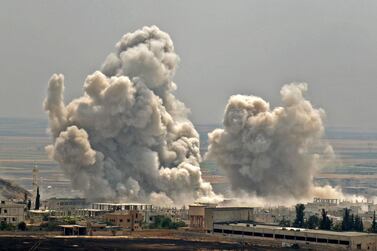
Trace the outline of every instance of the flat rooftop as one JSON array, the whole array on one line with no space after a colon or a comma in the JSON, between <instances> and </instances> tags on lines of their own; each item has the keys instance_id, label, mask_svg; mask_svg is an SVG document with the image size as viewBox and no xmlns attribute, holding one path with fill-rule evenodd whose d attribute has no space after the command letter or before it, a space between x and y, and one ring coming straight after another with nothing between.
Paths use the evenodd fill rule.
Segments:
<instances>
[{"instance_id":1,"label":"flat rooftop","mask_svg":"<svg viewBox=\"0 0 377 251\"><path fill-rule=\"evenodd\" d=\"M225 225L243 227L251 229L257 229L264 230L262 229L275 230L281 230L289 232L301 232L315 234L321 234L339 236L347 236L351 237L360 236L371 236L373 235L377 237L377 235L375 234L360 232L340 232L332 231L320 230L308 229L289 227L285 227L266 225L256 225L244 223L232 223L228 224L218 224L221 225Z\"/></svg>"}]
</instances>

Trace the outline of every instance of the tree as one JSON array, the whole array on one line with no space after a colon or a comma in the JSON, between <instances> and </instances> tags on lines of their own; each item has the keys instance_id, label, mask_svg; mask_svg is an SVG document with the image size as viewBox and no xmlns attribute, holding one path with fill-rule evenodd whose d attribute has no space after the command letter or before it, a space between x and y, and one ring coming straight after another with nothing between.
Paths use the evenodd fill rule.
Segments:
<instances>
[{"instance_id":1,"label":"tree","mask_svg":"<svg viewBox=\"0 0 377 251\"><path fill-rule=\"evenodd\" d=\"M349 223L350 229L348 229L352 231L355 230L355 218L354 214L351 214L350 221Z\"/></svg>"},{"instance_id":2,"label":"tree","mask_svg":"<svg viewBox=\"0 0 377 251\"><path fill-rule=\"evenodd\" d=\"M290 227L291 226L291 222L289 220L285 219L284 215L282 219L279 223L279 226L286 227Z\"/></svg>"},{"instance_id":3,"label":"tree","mask_svg":"<svg viewBox=\"0 0 377 251\"><path fill-rule=\"evenodd\" d=\"M40 206L40 200L39 187L37 187L37 193L35 203L35 210L39 210Z\"/></svg>"},{"instance_id":4,"label":"tree","mask_svg":"<svg viewBox=\"0 0 377 251\"><path fill-rule=\"evenodd\" d=\"M319 229L326 230L331 230L332 226L332 221L327 215L327 211L326 213L325 209L322 209L321 216L322 216L320 221L319 228Z\"/></svg>"},{"instance_id":5,"label":"tree","mask_svg":"<svg viewBox=\"0 0 377 251\"><path fill-rule=\"evenodd\" d=\"M369 231L373 233L376 233L377 231L376 216L376 212L374 211L373 215L373 219L371 227Z\"/></svg>"},{"instance_id":6,"label":"tree","mask_svg":"<svg viewBox=\"0 0 377 251\"><path fill-rule=\"evenodd\" d=\"M347 207L346 209L345 207L343 217L341 230L344 231L350 231L352 227L350 215L350 211Z\"/></svg>"},{"instance_id":7,"label":"tree","mask_svg":"<svg viewBox=\"0 0 377 251\"><path fill-rule=\"evenodd\" d=\"M354 230L359 232L363 232L364 230L362 219L360 216L356 215L354 223Z\"/></svg>"},{"instance_id":8,"label":"tree","mask_svg":"<svg viewBox=\"0 0 377 251\"><path fill-rule=\"evenodd\" d=\"M31 208L31 200L28 200L27 205L28 210L32 209Z\"/></svg>"},{"instance_id":9,"label":"tree","mask_svg":"<svg viewBox=\"0 0 377 251\"><path fill-rule=\"evenodd\" d=\"M311 215L308 220L307 223L307 227L310 229L317 229L319 227L320 221L319 217L315 215Z\"/></svg>"},{"instance_id":10,"label":"tree","mask_svg":"<svg viewBox=\"0 0 377 251\"><path fill-rule=\"evenodd\" d=\"M23 222L20 222L17 226L18 229L22 231L25 231L26 229L26 223L22 221Z\"/></svg>"},{"instance_id":11,"label":"tree","mask_svg":"<svg viewBox=\"0 0 377 251\"><path fill-rule=\"evenodd\" d=\"M294 221L293 226L296 227L300 228L304 227L304 212L305 208L304 204L297 204L295 208L296 208L296 219Z\"/></svg>"},{"instance_id":12,"label":"tree","mask_svg":"<svg viewBox=\"0 0 377 251\"><path fill-rule=\"evenodd\" d=\"M176 229L180 227L186 226L186 225L183 221L173 222L169 217L161 215L157 215L159 216L156 216L154 222L149 225L149 228L154 229Z\"/></svg>"}]
</instances>

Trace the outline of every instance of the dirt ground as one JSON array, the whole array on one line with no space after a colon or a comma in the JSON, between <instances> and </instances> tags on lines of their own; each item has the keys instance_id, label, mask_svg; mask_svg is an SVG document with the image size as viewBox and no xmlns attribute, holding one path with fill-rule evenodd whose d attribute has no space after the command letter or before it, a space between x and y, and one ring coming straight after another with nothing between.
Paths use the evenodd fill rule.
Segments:
<instances>
[{"instance_id":1,"label":"dirt ground","mask_svg":"<svg viewBox=\"0 0 377 251\"><path fill-rule=\"evenodd\" d=\"M0 234L0 250L78 250L104 251L139 250L244 250L267 251L278 250L274 249L254 246L250 243L247 244L224 238L186 231L172 231L168 230L152 231L144 230L146 231L134 232L126 236L88 236L78 237L56 236L45 234L34 235L33 233L21 233L19 232L5 235L5 233Z\"/></svg>"}]
</instances>

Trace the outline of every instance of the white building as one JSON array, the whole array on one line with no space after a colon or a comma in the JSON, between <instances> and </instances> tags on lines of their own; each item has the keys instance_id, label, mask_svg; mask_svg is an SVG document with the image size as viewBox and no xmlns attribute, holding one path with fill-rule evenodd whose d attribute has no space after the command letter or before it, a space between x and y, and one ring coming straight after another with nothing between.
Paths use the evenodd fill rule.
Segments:
<instances>
[{"instance_id":1,"label":"white building","mask_svg":"<svg viewBox=\"0 0 377 251\"><path fill-rule=\"evenodd\" d=\"M47 200L47 207L48 209L56 212L56 216L69 216L74 215L76 210L79 209L87 208L88 205L85 198L51 198Z\"/></svg>"}]
</instances>

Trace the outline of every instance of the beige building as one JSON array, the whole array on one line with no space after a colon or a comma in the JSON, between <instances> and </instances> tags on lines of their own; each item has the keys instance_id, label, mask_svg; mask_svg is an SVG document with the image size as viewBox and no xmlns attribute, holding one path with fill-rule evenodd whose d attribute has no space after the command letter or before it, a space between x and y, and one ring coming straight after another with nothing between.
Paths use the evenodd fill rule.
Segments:
<instances>
[{"instance_id":1,"label":"beige building","mask_svg":"<svg viewBox=\"0 0 377 251\"><path fill-rule=\"evenodd\" d=\"M0 222L5 222L9 224L13 224L15 225L25 220L26 206L25 204L19 204L11 202L4 201L0 201Z\"/></svg>"},{"instance_id":2,"label":"beige building","mask_svg":"<svg viewBox=\"0 0 377 251\"><path fill-rule=\"evenodd\" d=\"M233 222L247 222L254 221L254 208L246 207L216 207L212 205L200 204L193 204L189 206L189 227L194 229L211 230L214 223Z\"/></svg>"},{"instance_id":3,"label":"beige building","mask_svg":"<svg viewBox=\"0 0 377 251\"><path fill-rule=\"evenodd\" d=\"M246 207L207 207L209 208L205 208L205 222L204 227L207 231L212 229L213 228L213 224L218 223L222 223L227 222L225 223L236 222L249 222L254 221L254 208Z\"/></svg>"},{"instance_id":4,"label":"beige building","mask_svg":"<svg viewBox=\"0 0 377 251\"><path fill-rule=\"evenodd\" d=\"M129 211L118 211L110 213L106 213L103 217L104 221L113 224L114 226L118 226L123 228L126 229L131 229L129 230L134 231L140 230L142 229L141 225L143 221L143 215L139 212L135 210L131 210Z\"/></svg>"},{"instance_id":5,"label":"beige building","mask_svg":"<svg viewBox=\"0 0 377 251\"><path fill-rule=\"evenodd\" d=\"M191 204L193 205L189 205L189 227L193 229L204 229L204 223L205 211L206 205L198 204Z\"/></svg>"},{"instance_id":6,"label":"beige building","mask_svg":"<svg viewBox=\"0 0 377 251\"><path fill-rule=\"evenodd\" d=\"M295 246L303 249L320 250L364 250L377 251L377 235L359 232L341 232L318 230L304 229L262 225L257 225L241 223L223 223L221 224L214 224L211 232L217 235L221 235L230 237L239 238L245 241L249 240L253 240L253 243L259 243L273 247L286 247L295 245Z\"/></svg>"}]
</instances>

